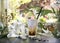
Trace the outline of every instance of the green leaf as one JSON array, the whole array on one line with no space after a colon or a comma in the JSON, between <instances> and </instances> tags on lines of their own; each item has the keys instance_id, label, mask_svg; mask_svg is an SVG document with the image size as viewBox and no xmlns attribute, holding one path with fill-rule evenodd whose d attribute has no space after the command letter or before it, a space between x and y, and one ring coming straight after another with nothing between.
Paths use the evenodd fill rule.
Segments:
<instances>
[{"instance_id":1,"label":"green leaf","mask_svg":"<svg viewBox=\"0 0 60 43\"><path fill-rule=\"evenodd\" d=\"M42 10L41 15L42 16L47 15L49 13L53 13L51 12L53 11L49 10L45 9L47 10Z\"/></svg>"},{"instance_id":2,"label":"green leaf","mask_svg":"<svg viewBox=\"0 0 60 43\"><path fill-rule=\"evenodd\" d=\"M43 28L44 27L43 23L39 22L38 25L38 27Z\"/></svg>"},{"instance_id":3,"label":"green leaf","mask_svg":"<svg viewBox=\"0 0 60 43\"><path fill-rule=\"evenodd\" d=\"M1 25L0 27L0 31L3 29Z\"/></svg>"},{"instance_id":4,"label":"green leaf","mask_svg":"<svg viewBox=\"0 0 60 43\"><path fill-rule=\"evenodd\" d=\"M51 7L53 11L53 13L56 13L53 7Z\"/></svg>"}]
</instances>

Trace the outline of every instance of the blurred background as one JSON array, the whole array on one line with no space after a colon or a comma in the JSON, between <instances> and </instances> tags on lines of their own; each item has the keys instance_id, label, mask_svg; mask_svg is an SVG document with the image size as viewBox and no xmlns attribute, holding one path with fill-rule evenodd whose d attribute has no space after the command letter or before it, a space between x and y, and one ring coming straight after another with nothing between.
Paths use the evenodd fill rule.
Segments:
<instances>
[{"instance_id":1,"label":"blurred background","mask_svg":"<svg viewBox=\"0 0 60 43\"><path fill-rule=\"evenodd\" d=\"M6 37L4 36L9 37L10 37L11 34L11 37L16 37L22 34L25 35L23 34L28 34L28 29L29 31L28 24L28 19L36 19L37 20L38 23L37 28L38 26L37 30L37 34L49 36L57 38L60 38L60 0L0 0L0 37ZM35 18L39 18L37 19Z\"/></svg>"}]
</instances>

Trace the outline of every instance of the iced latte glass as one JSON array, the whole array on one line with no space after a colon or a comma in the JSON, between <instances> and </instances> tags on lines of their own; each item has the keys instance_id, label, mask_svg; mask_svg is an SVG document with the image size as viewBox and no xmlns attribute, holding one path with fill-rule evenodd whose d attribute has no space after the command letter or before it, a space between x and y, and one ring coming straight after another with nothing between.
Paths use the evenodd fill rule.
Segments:
<instances>
[{"instance_id":1,"label":"iced latte glass","mask_svg":"<svg viewBox=\"0 0 60 43\"><path fill-rule=\"evenodd\" d=\"M28 21L28 25L29 33L28 31L29 37L31 36L32 37L36 36L37 30L37 20L33 19L29 19Z\"/></svg>"}]
</instances>

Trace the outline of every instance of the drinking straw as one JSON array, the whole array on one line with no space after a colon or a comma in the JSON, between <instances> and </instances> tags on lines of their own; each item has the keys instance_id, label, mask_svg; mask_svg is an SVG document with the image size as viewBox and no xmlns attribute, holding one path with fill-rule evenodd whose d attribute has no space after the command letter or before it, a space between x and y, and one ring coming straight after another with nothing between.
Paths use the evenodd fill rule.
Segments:
<instances>
[{"instance_id":1,"label":"drinking straw","mask_svg":"<svg viewBox=\"0 0 60 43\"><path fill-rule=\"evenodd\" d=\"M41 12L42 12L42 8L43 8L42 6L38 14L37 19L38 19Z\"/></svg>"}]
</instances>

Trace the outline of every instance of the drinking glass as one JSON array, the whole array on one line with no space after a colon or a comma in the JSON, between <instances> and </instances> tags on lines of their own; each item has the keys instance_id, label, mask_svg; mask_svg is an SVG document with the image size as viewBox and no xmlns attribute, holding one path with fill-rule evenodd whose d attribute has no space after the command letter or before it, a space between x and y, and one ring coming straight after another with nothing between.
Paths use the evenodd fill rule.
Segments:
<instances>
[{"instance_id":1,"label":"drinking glass","mask_svg":"<svg viewBox=\"0 0 60 43\"><path fill-rule=\"evenodd\" d=\"M28 25L29 33L28 31L29 37L31 37L29 36L35 37L37 32L37 20L33 19L29 19L28 21Z\"/></svg>"}]
</instances>

